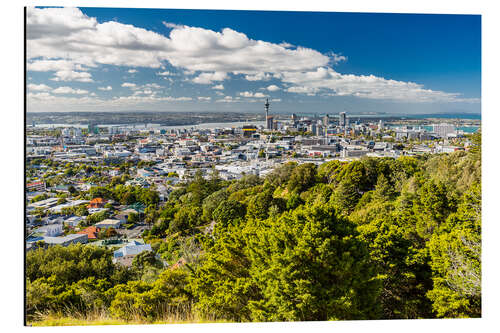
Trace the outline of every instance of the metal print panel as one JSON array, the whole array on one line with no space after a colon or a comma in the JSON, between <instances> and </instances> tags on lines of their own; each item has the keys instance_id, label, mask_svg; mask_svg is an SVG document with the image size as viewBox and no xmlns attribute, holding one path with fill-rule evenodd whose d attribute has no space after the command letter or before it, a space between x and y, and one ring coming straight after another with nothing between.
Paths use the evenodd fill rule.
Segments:
<instances>
[{"instance_id":1,"label":"metal print panel","mask_svg":"<svg viewBox=\"0 0 500 333\"><path fill-rule=\"evenodd\" d=\"M29 7L25 11L26 46L25 315L27 325L77 325L224 322L312 321L481 317L481 17L477 15L443 15L316 12Z\"/></svg>"}]
</instances>

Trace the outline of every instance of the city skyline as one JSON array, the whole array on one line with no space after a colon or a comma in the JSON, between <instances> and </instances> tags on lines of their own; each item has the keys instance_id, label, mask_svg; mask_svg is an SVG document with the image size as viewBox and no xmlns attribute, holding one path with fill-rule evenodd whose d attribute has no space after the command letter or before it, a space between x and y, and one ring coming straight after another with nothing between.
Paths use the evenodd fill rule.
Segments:
<instances>
[{"instance_id":1,"label":"city skyline","mask_svg":"<svg viewBox=\"0 0 500 333\"><path fill-rule=\"evenodd\" d=\"M479 15L450 15L281 12L140 9L93 8L27 8L27 112L46 111L214 111L259 112L267 97L271 103L273 112L320 113L359 112L384 112L394 114L464 112L480 113L481 104L481 20Z\"/></svg>"}]
</instances>

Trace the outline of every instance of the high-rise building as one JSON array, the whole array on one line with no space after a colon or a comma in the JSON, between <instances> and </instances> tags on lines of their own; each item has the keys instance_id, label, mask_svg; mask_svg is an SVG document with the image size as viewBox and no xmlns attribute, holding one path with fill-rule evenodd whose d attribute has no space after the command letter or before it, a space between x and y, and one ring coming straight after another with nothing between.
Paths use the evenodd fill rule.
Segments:
<instances>
[{"instance_id":1,"label":"high-rise building","mask_svg":"<svg viewBox=\"0 0 500 333\"><path fill-rule=\"evenodd\" d=\"M329 116L327 113L323 118L323 125L327 127L328 125L329 127L330 118L329 120Z\"/></svg>"},{"instance_id":2,"label":"high-rise building","mask_svg":"<svg viewBox=\"0 0 500 333\"><path fill-rule=\"evenodd\" d=\"M317 127L315 123L311 123L309 126L308 131L312 133L312 135L316 136L317 134L318 136Z\"/></svg>"},{"instance_id":3,"label":"high-rise building","mask_svg":"<svg viewBox=\"0 0 500 333\"><path fill-rule=\"evenodd\" d=\"M344 127L347 126L347 119L346 112L340 112L339 115L339 125L340 127Z\"/></svg>"},{"instance_id":4,"label":"high-rise building","mask_svg":"<svg viewBox=\"0 0 500 333\"><path fill-rule=\"evenodd\" d=\"M439 137L446 138L448 134L452 134L456 133L456 127L452 124L444 123L440 123L442 124L434 124L433 127L433 132L437 134Z\"/></svg>"},{"instance_id":5,"label":"high-rise building","mask_svg":"<svg viewBox=\"0 0 500 333\"><path fill-rule=\"evenodd\" d=\"M267 116L266 123L266 129L271 130L275 129L273 127L273 125L274 120L273 116Z\"/></svg>"},{"instance_id":6,"label":"high-rise building","mask_svg":"<svg viewBox=\"0 0 500 333\"><path fill-rule=\"evenodd\" d=\"M297 116L294 112L291 116L291 119L294 124L297 120Z\"/></svg>"},{"instance_id":7,"label":"high-rise building","mask_svg":"<svg viewBox=\"0 0 500 333\"><path fill-rule=\"evenodd\" d=\"M384 129L384 125L383 120L380 119L379 122L378 126L378 130L380 131Z\"/></svg>"}]
</instances>

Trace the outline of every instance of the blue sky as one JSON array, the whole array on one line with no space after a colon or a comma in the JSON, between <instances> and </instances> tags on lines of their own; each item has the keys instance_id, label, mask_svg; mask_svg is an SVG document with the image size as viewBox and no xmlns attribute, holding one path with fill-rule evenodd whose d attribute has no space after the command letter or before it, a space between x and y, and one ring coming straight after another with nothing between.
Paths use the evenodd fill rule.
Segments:
<instances>
[{"instance_id":1,"label":"blue sky","mask_svg":"<svg viewBox=\"0 0 500 333\"><path fill-rule=\"evenodd\" d=\"M474 15L435 15L234 11L93 8L29 8L27 20L28 86L28 112L45 111L107 111L130 110L188 111L261 111L263 101L269 97L274 112L318 113L347 111L352 113L381 112L405 114L443 112L481 112L481 17Z\"/></svg>"}]
</instances>

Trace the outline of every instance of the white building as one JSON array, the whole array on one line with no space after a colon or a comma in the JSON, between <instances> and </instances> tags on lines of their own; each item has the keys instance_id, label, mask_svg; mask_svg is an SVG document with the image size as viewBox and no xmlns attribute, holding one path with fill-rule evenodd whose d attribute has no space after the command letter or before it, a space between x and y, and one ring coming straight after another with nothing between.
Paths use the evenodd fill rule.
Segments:
<instances>
[{"instance_id":1,"label":"white building","mask_svg":"<svg viewBox=\"0 0 500 333\"><path fill-rule=\"evenodd\" d=\"M434 124L433 127L433 132L440 137L445 138L449 135L447 134L456 134L456 127L452 124L444 123L440 123L442 124Z\"/></svg>"}]
</instances>

